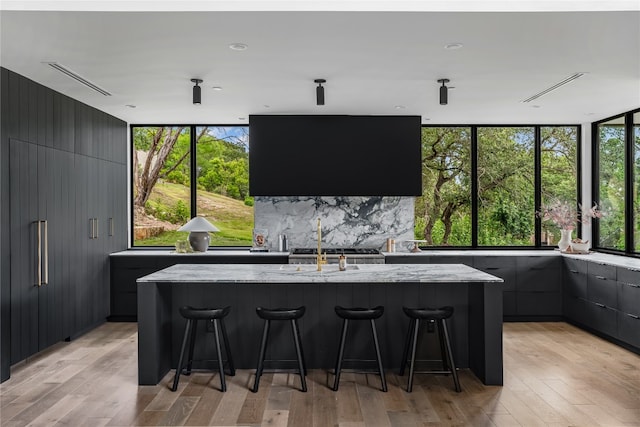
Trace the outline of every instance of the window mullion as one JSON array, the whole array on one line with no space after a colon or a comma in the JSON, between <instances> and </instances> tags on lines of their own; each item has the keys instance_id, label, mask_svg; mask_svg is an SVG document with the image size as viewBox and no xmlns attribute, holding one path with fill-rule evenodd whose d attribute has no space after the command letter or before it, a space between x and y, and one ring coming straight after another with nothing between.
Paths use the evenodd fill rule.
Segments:
<instances>
[{"instance_id":1,"label":"window mullion","mask_svg":"<svg viewBox=\"0 0 640 427\"><path fill-rule=\"evenodd\" d=\"M191 153L190 158L190 213L192 218L197 216L197 170L196 147L196 128L193 124L190 127L190 149Z\"/></svg>"}]
</instances>

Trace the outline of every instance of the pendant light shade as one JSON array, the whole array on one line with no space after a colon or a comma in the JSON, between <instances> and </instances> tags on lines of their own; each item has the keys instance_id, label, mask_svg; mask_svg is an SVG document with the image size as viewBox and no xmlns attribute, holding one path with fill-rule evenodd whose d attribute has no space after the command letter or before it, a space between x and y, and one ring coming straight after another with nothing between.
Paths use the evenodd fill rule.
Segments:
<instances>
[{"instance_id":1,"label":"pendant light shade","mask_svg":"<svg viewBox=\"0 0 640 427\"><path fill-rule=\"evenodd\" d=\"M316 101L317 105L324 105L325 103L324 86L323 88L322 83L326 83L326 79L315 79L314 82L318 84L317 88L316 89Z\"/></svg>"},{"instance_id":2,"label":"pendant light shade","mask_svg":"<svg viewBox=\"0 0 640 427\"><path fill-rule=\"evenodd\" d=\"M437 80L438 83L442 83L442 85L439 90L439 101L440 105L447 105L448 103L448 89L446 85L445 87L445 84L450 82L450 80L445 78L446 79L441 79Z\"/></svg>"},{"instance_id":3,"label":"pendant light shade","mask_svg":"<svg viewBox=\"0 0 640 427\"><path fill-rule=\"evenodd\" d=\"M193 94L192 96L193 100L193 104L201 104L201 87L197 85L203 82L203 80L201 79L194 78L190 80L195 84L193 88Z\"/></svg>"}]
</instances>

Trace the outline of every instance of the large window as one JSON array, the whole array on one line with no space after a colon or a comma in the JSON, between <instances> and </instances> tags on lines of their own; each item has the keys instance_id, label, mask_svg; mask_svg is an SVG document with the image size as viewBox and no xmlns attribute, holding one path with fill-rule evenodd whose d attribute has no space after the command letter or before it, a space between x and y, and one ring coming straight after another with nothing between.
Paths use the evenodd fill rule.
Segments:
<instances>
[{"instance_id":1,"label":"large window","mask_svg":"<svg viewBox=\"0 0 640 427\"><path fill-rule=\"evenodd\" d=\"M173 246L177 240L186 238L186 234L176 230L194 215L204 216L221 231L211 235L211 246L249 246L251 242L251 231L253 227L253 201L248 195L248 126L132 126L133 156L133 246Z\"/></svg>"},{"instance_id":2,"label":"large window","mask_svg":"<svg viewBox=\"0 0 640 427\"><path fill-rule=\"evenodd\" d=\"M597 125L597 156L598 160L597 177L597 196L600 206L607 213L599 222L597 246L601 248L620 250L625 250L625 158L625 136L626 132L624 116L620 116Z\"/></svg>"},{"instance_id":3,"label":"large window","mask_svg":"<svg viewBox=\"0 0 640 427\"><path fill-rule=\"evenodd\" d=\"M422 135L423 196L416 199L415 216L415 238L427 241L424 246L495 247L518 247L556 245L560 235L558 228L536 220L536 209L556 201L576 206L578 202L579 128L575 126L533 126L527 127L505 126L497 127L489 126L431 127L424 126Z\"/></svg>"},{"instance_id":4,"label":"large window","mask_svg":"<svg viewBox=\"0 0 640 427\"><path fill-rule=\"evenodd\" d=\"M579 145L578 136L578 128L574 126L562 127L553 126L540 128L541 150L541 206L548 206L558 202L562 203L569 202L574 205L578 198L578 149ZM556 246L560 236L560 228L551 222L542 222L540 241L542 245ZM577 228L580 224L575 224Z\"/></svg>"},{"instance_id":5,"label":"large window","mask_svg":"<svg viewBox=\"0 0 640 427\"><path fill-rule=\"evenodd\" d=\"M596 223L593 231L596 247L601 250L632 255L640 255L640 109L592 123L593 143L593 182L594 196L602 208L605 216Z\"/></svg>"},{"instance_id":6,"label":"large window","mask_svg":"<svg viewBox=\"0 0 640 427\"><path fill-rule=\"evenodd\" d=\"M534 244L533 238L535 212L534 169L534 129L515 127L483 127L478 129L478 245L483 246L529 246Z\"/></svg>"},{"instance_id":7,"label":"large window","mask_svg":"<svg viewBox=\"0 0 640 427\"><path fill-rule=\"evenodd\" d=\"M415 232L417 238L426 240L426 246L470 246L472 242L471 223L471 129L467 127L423 127L422 132L422 142L423 196L416 199L415 220Z\"/></svg>"}]
</instances>

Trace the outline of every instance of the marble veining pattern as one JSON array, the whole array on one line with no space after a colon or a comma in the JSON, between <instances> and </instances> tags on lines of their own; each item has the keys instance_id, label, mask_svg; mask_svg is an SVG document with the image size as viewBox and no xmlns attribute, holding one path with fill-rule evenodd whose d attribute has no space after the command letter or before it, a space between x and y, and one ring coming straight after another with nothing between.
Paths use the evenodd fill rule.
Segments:
<instances>
[{"instance_id":1,"label":"marble veining pattern","mask_svg":"<svg viewBox=\"0 0 640 427\"><path fill-rule=\"evenodd\" d=\"M438 283L503 282L503 279L461 264L375 264L349 265L348 271L339 271L336 266L323 266L323 271L319 272L315 270L316 265L306 265L300 266L292 264L281 265L265 264L178 264L138 279L138 283L151 282L196 283L200 282L211 283L374 283L406 282L415 283ZM296 271L300 267L302 271Z\"/></svg>"},{"instance_id":2,"label":"marble veining pattern","mask_svg":"<svg viewBox=\"0 0 640 427\"><path fill-rule=\"evenodd\" d=\"M268 247L272 250L277 249L277 238L279 234L286 234L290 248L301 247L317 247L317 219L320 218L322 223L322 246L327 247L361 247L385 249L387 238L393 238L400 242L414 238L414 197L304 197L256 197L254 207L255 229L267 230ZM406 250L408 245L398 244L397 251Z\"/></svg>"}]
</instances>

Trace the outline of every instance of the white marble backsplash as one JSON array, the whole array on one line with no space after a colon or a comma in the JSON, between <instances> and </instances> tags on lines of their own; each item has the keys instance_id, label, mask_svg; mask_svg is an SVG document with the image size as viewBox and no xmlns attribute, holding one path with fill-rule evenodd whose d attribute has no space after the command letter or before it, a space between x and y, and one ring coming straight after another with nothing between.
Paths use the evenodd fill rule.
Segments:
<instances>
[{"instance_id":1,"label":"white marble backsplash","mask_svg":"<svg viewBox=\"0 0 640 427\"><path fill-rule=\"evenodd\" d=\"M386 238L395 238L397 251L406 251L408 247L403 241L414 239L414 197L297 197L256 197L254 206L255 228L267 231L268 247L272 250L278 250L278 234L286 234L289 244L289 248L317 246L317 219L321 218L322 230L322 247L362 247L386 250Z\"/></svg>"}]
</instances>

